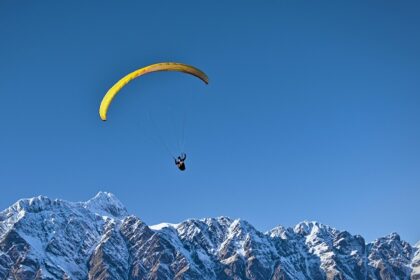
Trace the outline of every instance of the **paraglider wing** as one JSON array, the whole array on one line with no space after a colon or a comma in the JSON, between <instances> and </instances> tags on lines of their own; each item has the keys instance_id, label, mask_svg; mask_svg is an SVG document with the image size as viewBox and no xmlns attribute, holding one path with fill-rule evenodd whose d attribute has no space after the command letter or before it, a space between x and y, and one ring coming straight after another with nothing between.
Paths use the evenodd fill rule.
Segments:
<instances>
[{"instance_id":1,"label":"paraglider wing","mask_svg":"<svg viewBox=\"0 0 420 280\"><path fill-rule=\"evenodd\" d=\"M206 74L200 70L192 66L180 63L167 62L165 63L159 63L150 65L130 73L121 79L115 84L110 88L103 98L99 110L100 117L103 121L107 121L107 112L109 107L111 103L114 98L123 87L128 83L134 79L142 75L154 72L163 71L177 71L189 74L195 76L200 79L205 83L208 84L208 78Z\"/></svg>"}]
</instances>

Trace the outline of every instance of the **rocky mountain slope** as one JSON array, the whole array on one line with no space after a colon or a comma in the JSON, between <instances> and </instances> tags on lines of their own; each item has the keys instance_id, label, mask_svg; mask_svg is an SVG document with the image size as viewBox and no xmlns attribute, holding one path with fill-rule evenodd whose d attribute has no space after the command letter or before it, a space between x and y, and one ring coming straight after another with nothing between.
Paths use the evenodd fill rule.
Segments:
<instances>
[{"instance_id":1,"label":"rocky mountain slope","mask_svg":"<svg viewBox=\"0 0 420 280\"><path fill-rule=\"evenodd\" d=\"M114 280L125 279L319 279L420 279L420 245L412 246L394 233L367 244L361 236L342 231L314 222L303 222L292 228L277 227L266 233L260 232L245 220L235 220L225 217L186 221L179 224L163 224L148 226L137 217L129 215L123 205L112 194L101 192L87 202L69 202L41 197L20 200L0 213L0 279L110 279Z\"/></svg>"}]
</instances>

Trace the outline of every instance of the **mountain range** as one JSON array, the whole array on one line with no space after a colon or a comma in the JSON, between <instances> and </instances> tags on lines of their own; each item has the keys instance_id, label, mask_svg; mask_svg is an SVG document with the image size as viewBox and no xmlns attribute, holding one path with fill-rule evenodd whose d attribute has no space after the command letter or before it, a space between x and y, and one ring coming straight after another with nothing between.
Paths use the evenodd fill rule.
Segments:
<instances>
[{"instance_id":1,"label":"mountain range","mask_svg":"<svg viewBox=\"0 0 420 280\"><path fill-rule=\"evenodd\" d=\"M71 202L40 196L28 199L22 199L0 213L0 279L8 280L53 279L131 280L138 279L296 279L420 279L420 243L414 246L402 240L396 232L368 243L362 237L315 222L304 221L291 228L279 226L267 232L260 232L245 220L223 217L187 220L178 224L165 223L149 226L137 217L129 214L123 204L112 193L100 192L87 202Z\"/></svg>"}]
</instances>

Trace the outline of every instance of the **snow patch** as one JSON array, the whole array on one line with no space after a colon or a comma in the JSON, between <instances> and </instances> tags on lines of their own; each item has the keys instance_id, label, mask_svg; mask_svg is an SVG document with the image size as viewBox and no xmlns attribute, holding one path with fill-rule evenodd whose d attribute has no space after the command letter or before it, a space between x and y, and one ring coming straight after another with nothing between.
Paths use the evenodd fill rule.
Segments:
<instances>
[{"instance_id":1,"label":"snow patch","mask_svg":"<svg viewBox=\"0 0 420 280\"><path fill-rule=\"evenodd\" d=\"M158 224L154 225L148 227L151 229L157 231L162 230L164 228L168 228L168 227L176 229L180 224L168 223L159 223L161 224Z\"/></svg>"}]
</instances>

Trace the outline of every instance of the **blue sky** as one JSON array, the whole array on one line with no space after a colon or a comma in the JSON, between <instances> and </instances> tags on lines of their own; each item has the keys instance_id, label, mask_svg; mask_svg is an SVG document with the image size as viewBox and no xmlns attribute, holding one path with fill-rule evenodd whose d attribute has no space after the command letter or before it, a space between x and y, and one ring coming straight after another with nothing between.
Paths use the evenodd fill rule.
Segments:
<instances>
[{"instance_id":1,"label":"blue sky","mask_svg":"<svg viewBox=\"0 0 420 280\"><path fill-rule=\"evenodd\" d=\"M3 0L0 4L0 187L0 208L5 208L20 198L41 195L75 201L86 200L101 190L113 192L129 210L149 224L223 215L246 219L262 231L280 225L291 226L303 220L314 220L364 236L369 241L394 231L412 243L420 239L418 208L420 193L420 16L420 3L416 1L286 1L127 1L122 5L116 1L32 1L20 2ZM125 87L110 108L108 122L99 121L98 106L106 90L122 76L142 66L161 61L179 61L199 67L211 77L208 87L195 78L177 73L156 73L141 78ZM179 173L159 139L164 139L174 152L185 114L187 118L185 129L185 150L188 155L187 172Z\"/></svg>"}]
</instances>

